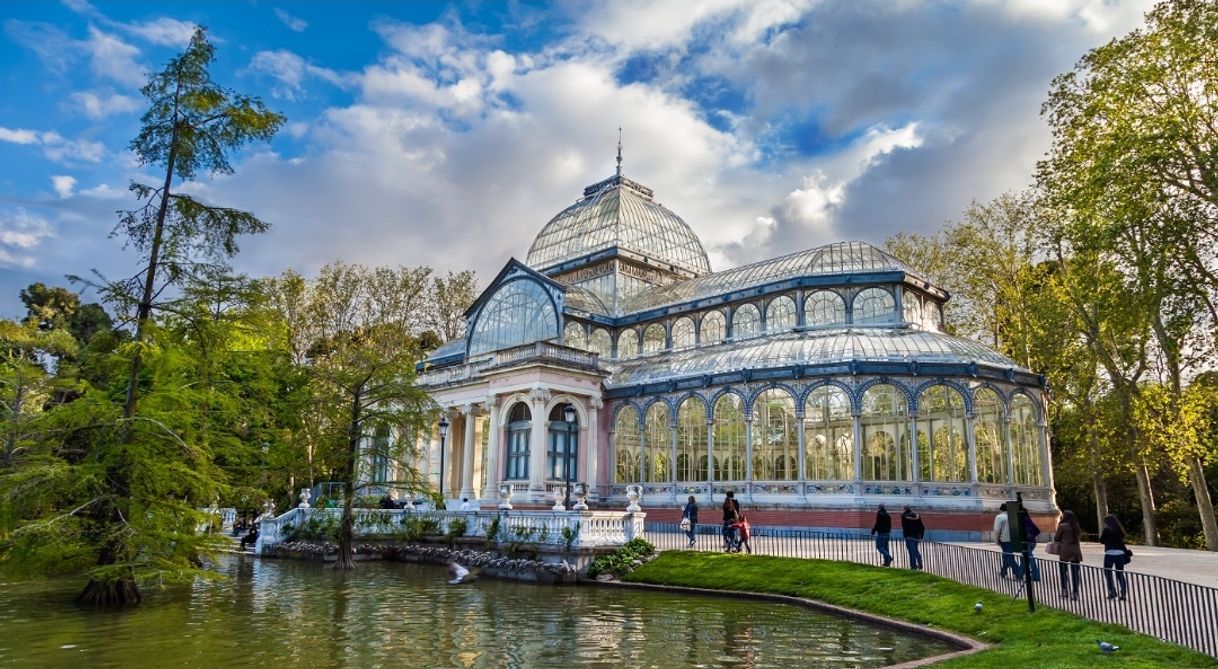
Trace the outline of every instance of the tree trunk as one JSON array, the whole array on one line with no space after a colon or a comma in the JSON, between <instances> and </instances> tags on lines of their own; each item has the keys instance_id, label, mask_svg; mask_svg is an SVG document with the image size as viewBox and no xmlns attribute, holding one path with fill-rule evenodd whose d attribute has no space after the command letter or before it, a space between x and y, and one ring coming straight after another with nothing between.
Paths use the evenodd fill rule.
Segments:
<instances>
[{"instance_id":1,"label":"tree trunk","mask_svg":"<svg viewBox=\"0 0 1218 669\"><path fill-rule=\"evenodd\" d=\"M137 605L143 600L133 579L126 579L104 582L91 579L76 599L77 605L98 608L118 608Z\"/></svg>"},{"instance_id":2,"label":"tree trunk","mask_svg":"<svg viewBox=\"0 0 1218 669\"><path fill-rule=\"evenodd\" d=\"M359 454L359 425L361 417L361 393L357 390L353 395L351 419L348 434L348 450L344 474L344 504L339 539L339 550L334 569L355 569L353 542L354 521L353 512L355 485L356 461Z\"/></svg>"},{"instance_id":3,"label":"tree trunk","mask_svg":"<svg viewBox=\"0 0 1218 669\"><path fill-rule=\"evenodd\" d=\"M1155 504L1148 469L1144 459L1140 456L1136 458L1135 471L1142 512L1144 536L1144 543L1148 546L1156 546L1158 537Z\"/></svg>"},{"instance_id":4,"label":"tree trunk","mask_svg":"<svg viewBox=\"0 0 1218 669\"><path fill-rule=\"evenodd\" d=\"M1099 473L1095 473L1092 478L1093 490L1096 504L1097 524L1097 531L1103 527L1103 519L1109 512L1106 485L1103 477Z\"/></svg>"},{"instance_id":5,"label":"tree trunk","mask_svg":"<svg viewBox=\"0 0 1218 669\"><path fill-rule=\"evenodd\" d=\"M1218 521L1216 521L1214 507L1209 491L1202 462L1198 456L1194 455L1187 459L1189 470L1189 477L1196 501L1205 538L1206 550L1211 551L1218 551Z\"/></svg>"}]
</instances>

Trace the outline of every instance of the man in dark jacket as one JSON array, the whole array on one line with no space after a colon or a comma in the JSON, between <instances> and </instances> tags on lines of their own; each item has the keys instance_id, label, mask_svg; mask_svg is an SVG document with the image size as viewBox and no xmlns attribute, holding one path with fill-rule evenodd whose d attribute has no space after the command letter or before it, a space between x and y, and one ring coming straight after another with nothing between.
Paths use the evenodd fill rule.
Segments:
<instances>
[{"instance_id":1,"label":"man in dark jacket","mask_svg":"<svg viewBox=\"0 0 1218 669\"><path fill-rule=\"evenodd\" d=\"M891 531L891 519L884 505L880 504L875 521L870 533L875 536L875 542L877 550L883 559L883 566L890 566L893 559L889 551L889 542Z\"/></svg>"},{"instance_id":2,"label":"man in dark jacket","mask_svg":"<svg viewBox=\"0 0 1218 669\"><path fill-rule=\"evenodd\" d=\"M907 551L909 555L911 569L923 569L923 564L920 549L920 543L924 536L925 530L924 524L919 515L909 506L905 506L901 518L902 530Z\"/></svg>"}]
</instances>

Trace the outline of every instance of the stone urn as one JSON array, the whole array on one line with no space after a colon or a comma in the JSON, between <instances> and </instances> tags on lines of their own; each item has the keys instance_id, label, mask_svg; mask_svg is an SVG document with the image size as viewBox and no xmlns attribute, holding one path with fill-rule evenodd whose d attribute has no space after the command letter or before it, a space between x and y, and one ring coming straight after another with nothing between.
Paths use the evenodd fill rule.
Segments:
<instances>
[{"instance_id":1,"label":"stone urn","mask_svg":"<svg viewBox=\"0 0 1218 669\"><path fill-rule=\"evenodd\" d=\"M499 487L498 493L501 501L498 506L499 509L511 510L513 507L510 501L513 492L513 486L509 484L504 484Z\"/></svg>"},{"instance_id":2,"label":"stone urn","mask_svg":"<svg viewBox=\"0 0 1218 669\"><path fill-rule=\"evenodd\" d=\"M627 486L626 491L627 498L629 503L626 508L626 512L638 512L642 511L639 501L642 493L642 486L635 484Z\"/></svg>"},{"instance_id":3,"label":"stone urn","mask_svg":"<svg viewBox=\"0 0 1218 669\"><path fill-rule=\"evenodd\" d=\"M586 500L588 493L588 484L581 482L575 484L573 487L573 493L577 500L573 507L576 510L581 511L585 511L589 509Z\"/></svg>"},{"instance_id":4,"label":"stone urn","mask_svg":"<svg viewBox=\"0 0 1218 669\"><path fill-rule=\"evenodd\" d=\"M263 506L264 511L263 516L269 518L274 517L275 505L273 501L268 499Z\"/></svg>"},{"instance_id":5,"label":"stone urn","mask_svg":"<svg viewBox=\"0 0 1218 669\"><path fill-rule=\"evenodd\" d=\"M299 508L303 508L305 509L310 508L309 500L311 499L311 492L309 488L302 488L299 496L300 502L298 506Z\"/></svg>"},{"instance_id":6,"label":"stone urn","mask_svg":"<svg viewBox=\"0 0 1218 669\"><path fill-rule=\"evenodd\" d=\"M566 509L564 503L566 492L566 486L561 486L554 491L554 498L555 502L552 508L553 511L565 511Z\"/></svg>"}]
</instances>

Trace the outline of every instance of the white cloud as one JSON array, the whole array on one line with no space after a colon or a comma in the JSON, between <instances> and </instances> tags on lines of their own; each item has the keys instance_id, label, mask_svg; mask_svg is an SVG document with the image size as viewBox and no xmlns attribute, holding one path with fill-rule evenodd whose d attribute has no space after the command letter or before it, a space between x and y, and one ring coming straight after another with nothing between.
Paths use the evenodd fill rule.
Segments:
<instances>
[{"instance_id":1,"label":"white cloud","mask_svg":"<svg viewBox=\"0 0 1218 669\"><path fill-rule=\"evenodd\" d=\"M38 143L39 137L37 132L25 129L11 129L0 126L0 141L2 141L19 144L31 144Z\"/></svg>"},{"instance_id":2,"label":"white cloud","mask_svg":"<svg viewBox=\"0 0 1218 669\"><path fill-rule=\"evenodd\" d=\"M75 178L68 175L53 175L50 177L54 189L58 196L62 199L68 198L72 196L77 182Z\"/></svg>"},{"instance_id":3,"label":"white cloud","mask_svg":"<svg viewBox=\"0 0 1218 669\"><path fill-rule=\"evenodd\" d=\"M292 31L297 32L302 32L307 29L308 23L302 19L291 14L280 8L275 8L274 12L281 22Z\"/></svg>"},{"instance_id":4,"label":"white cloud","mask_svg":"<svg viewBox=\"0 0 1218 669\"><path fill-rule=\"evenodd\" d=\"M104 182L92 188L84 189L79 191L79 195L100 199L119 199L129 194L129 191L125 189L117 189Z\"/></svg>"},{"instance_id":5,"label":"white cloud","mask_svg":"<svg viewBox=\"0 0 1218 669\"><path fill-rule=\"evenodd\" d=\"M89 140L68 140L55 131L46 131L42 132L23 129L11 129L0 127L0 140L23 145L39 145L47 158L53 161L62 163L85 162L95 163L100 161L104 154L104 144Z\"/></svg>"},{"instance_id":6,"label":"white cloud","mask_svg":"<svg viewBox=\"0 0 1218 669\"><path fill-rule=\"evenodd\" d=\"M117 37L92 26L88 26L89 37L83 44L90 57L90 67L95 74L122 84L137 87L145 82L146 74L144 69L137 60L140 55L140 50Z\"/></svg>"},{"instance_id":7,"label":"white cloud","mask_svg":"<svg viewBox=\"0 0 1218 669\"><path fill-rule=\"evenodd\" d=\"M49 222L30 213L25 208L17 208L13 213L0 213L0 266L31 268L35 263L34 252L47 237L53 236L54 232Z\"/></svg>"},{"instance_id":8,"label":"white cloud","mask_svg":"<svg viewBox=\"0 0 1218 669\"><path fill-rule=\"evenodd\" d=\"M155 45L179 48L185 47L190 41L197 27L195 23L164 17L146 22L126 23L108 22L112 25Z\"/></svg>"},{"instance_id":9,"label":"white cloud","mask_svg":"<svg viewBox=\"0 0 1218 669\"><path fill-rule=\"evenodd\" d=\"M136 98L119 94L88 91L82 91L71 94L70 98L77 108L90 118L95 119L100 119L111 115L134 112L141 108L141 101Z\"/></svg>"},{"instance_id":10,"label":"white cloud","mask_svg":"<svg viewBox=\"0 0 1218 669\"><path fill-rule=\"evenodd\" d=\"M286 50L259 51L252 58L249 67L251 71L269 76L278 81L280 85L271 90L273 95L290 99L296 99L303 93L306 79L316 78L336 86L343 87L348 86L350 77L339 73L331 69L313 65L298 55Z\"/></svg>"}]
</instances>

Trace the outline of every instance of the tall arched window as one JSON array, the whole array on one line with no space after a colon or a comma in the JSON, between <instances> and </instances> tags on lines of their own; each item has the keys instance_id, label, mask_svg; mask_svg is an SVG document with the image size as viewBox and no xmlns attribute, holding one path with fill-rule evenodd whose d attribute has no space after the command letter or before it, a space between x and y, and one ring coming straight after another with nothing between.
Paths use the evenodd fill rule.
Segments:
<instances>
[{"instance_id":1,"label":"tall arched window","mask_svg":"<svg viewBox=\"0 0 1218 669\"><path fill-rule=\"evenodd\" d=\"M535 341L558 339L558 315L548 294L542 285L530 279L515 279L501 286L487 301L479 312L471 331L469 346L470 355L485 353Z\"/></svg>"},{"instance_id":2,"label":"tall arched window","mask_svg":"<svg viewBox=\"0 0 1218 669\"><path fill-rule=\"evenodd\" d=\"M612 342L611 337L608 331L602 328L595 328L589 340L589 350L598 354L600 360L608 360L612 354Z\"/></svg>"},{"instance_id":3,"label":"tall arched window","mask_svg":"<svg viewBox=\"0 0 1218 669\"><path fill-rule=\"evenodd\" d=\"M626 329L620 333L618 341L618 357L622 359L631 358L637 356L639 352L639 345L637 333L634 329Z\"/></svg>"},{"instance_id":4,"label":"tall arched window","mask_svg":"<svg viewBox=\"0 0 1218 669\"><path fill-rule=\"evenodd\" d=\"M555 406L549 417L546 473L550 480L558 481L577 480L578 445L580 429L577 416L575 425L568 424L565 420L564 409L568 404Z\"/></svg>"},{"instance_id":5,"label":"tall arched window","mask_svg":"<svg viewBox=\"0 0 1218 669\"><path fill-rule=\"evenodd\" d=\"M796 306L794 300L787 296L783 295L775 298L768 305L766 311L766 332L770 334L785 332L794 329L797 323Z\"/></svg>"},{"instance_id":6,"label":"tall arched window","mask_svg":"<svg viewBox=\"0 0 1218 669\"><path fill-rule=\"evenodd\" d=\"M907 289L903 291L902 302L904 320L912 325L923 326L922 304L919 295Z\"/></svg>"},{"instance_id":7,"label":"tall arched window","mask_svg":"<svg viewBox=\"0 0 1218 669\"><path fill-rule=\"evenodd\" d=\"M653 323L647 327L644 333L642 345L642 350L644 354L656 353L664 350L666 342L665 329L663 325L659 323Z\"/></svg>"},{"instance_id":8,"label":"tall arched window","mask_svg":"<svg viewBox=\"0 0 1218 669\"><path fill-rule=\"evenodd\" d=\"M794 480L798 478L797 458L798 454L798 440L794 398L785 390L775 388L763 391L755 401L752 412L753 480Z\"/></svg>"},{"instance_id":9,"label":"tall arched window","mask_svg":"<svg viewBox=\"0 0 1218 669\"><path fill-rule=\"evenodd\" d=\"M687 317L677 318L672 325L672 348L675 350L695 347L695 330L693 320Z\"/></svg>"},{"instance_id":10,"label":"tall arched window","mask_svg":"<svg viewBox=\"0 0 1218 669\"><path fill-rule=\"evenodd\" d=\"M911 481L908 408L904 393L891 384L879 384L868 389L863 396L860 420L862 429L863 451L862 469L864 480L881 481Z\"/></svg>"},{"instance_id":11,"label":"tall arched window","mask_svg":"<svg viewBox=\"0 0 1218 669\"><path fill-rule=\"evenodd\" d=\"M1040 431L1037 419L1037 411L1030 398L1022 393L1018 393L1011 402L1011 443L1012 449L1014 481L1016 485L1043 485L1041 465Z\"/></svg>"},{"instance_id":12,"label":"tall arched window","mask_svg":"<svg viewBox=\"0 0 1218 669\"><path fill-rule=\"evenodd\" d=\"M678 408L676 481L706 481L707 414L704 402L696 397L689 397L682 402Z\"/></svg>"},{"instance_id":13,"label":"tall arched window","mask_svg":"<svg viewBox=\"0 0 1218 669\"><path fill-rule=\"evenodd\" d=\"M974 432L978 481L989 483L1004 483L1008 481L1005 432L1003 423L1004 417L1003 401L993 389L983 387L976 392L974 402L975 413Z\"/></svg>"},{"instance_id":14,"label":"tall arched window","mask_svg":"<svg viewBox=\"0 0 1218 669\"><path fill-rule=\"evenodd\" d=\"M846 324L846 309L844 299L838 293L828 290L818 290L808 295L805 300L805 323L809 326L820 326Z\"/></svg>"},{"instance_id":15,"label":"tall arched window","mask_svg":"<svg viewBox=\"0 0 1218 669\"><path fill-rule=\"evenodd\" d=\"M741 340L753 338L761 334L761 324L760 313L756 306L748 303L735 308L732 319L732 336L734 340Z\"/></svg>"},{"instance_id":16,"label":"tall arched window","mask_svg":"<svg viewBox=\"0 0 1218 669\"><path fill-rule=\"evenodd\" d=\"M505 479L511 481L527 480L529 476L530 437L532 424L530 411L526 403L518 402L509 409L509 419L507 436L505 472Z\"/></svg>"},{"instance_id":17,"label":"tall arched window","mask_svg":"<svg viewBox=\"0 0 1218 669\"><path fill-rule=\"evenodd\" d=\"M645 415L643 457L643 480L649 482L668 482L670 473L669 462L672 436L668 407L662 402L656 401L649 406Z\"/></svg>"},{"instance_id":18,"label":"tall arched window","mask_svg":"<svg viewBox=\"0 0 1218 669\"><path fill-rule=\"evenodd\" d=\"M588 350L588 342L585 330L582 324L575 322L568 322L564 330L563 344L569 347L584 350Z\"/></svg>"},{"instance_id":19,"label":"tall arched window","mask_svg":"<svg viewBox=\"0 0 1218 669\"><path fill-rule=\"evenodd\" d=\"M894 320L895 301L892 295L888 290L880 288L867 288L855 296L853 303L853 323L858 324L889 323Z\"/></svg>"},{"instance_id":20,"label":"tall arched window","mask_svg":"<svg viewBox=\"0 0 1218 669\"><path fill-rule=\"evenodd\" d=\"M809 395L805 405L805 447L807 452L805 473L808 480L852 480L854 476L853 453L853 421L849 397L842 389L832 386L825 386L816 389Z\"/></svg>"},{"instance_id":21,"label":"tall arched window","mask_svg":"<svg viewBox=\"0 0 1218 669\"><path fill-rule=\"evenodd\" d=\"M924 389L919 398L917 424L919 467L922 480L929 481L962 482L969 480L964 398L958 391L946 385L934 385Z\"/></svg>"},{"instance_id":22,"label":"tall arched window","mask_svg":"<svg viewBox=\"0 0 1218 669\"><path fill-rule=\"evenodd\" d=\"M745 424L742 400L735 394L729 393L720 397L715 403L713 413L714 428L712 453L713 457L714 479L718 481L742 481L746 479L745 462Z\"/></svg>"},{"instance_id":23,"label":"tall arched window","mask_svg":"<svg viewBox=\"0 0 1218 669\"><path fill-rule=\"evenodd\" d=\"M639 466L640 438L639 425L639 412L632 406L627 405L619 411L614 423L613 441L615 458L614 477L615 483L636 483L641 481Z\"/></svg>"},{"instance_id":24,"label":"tall arched window","mask_svg":"<svg viewBox=\"0 0 1218 669\"><path fill-rule=\"evenodd\" d=\"M719 343L725 338L726 322L722 311L717 310L706 313L702 318L700 328L700 341L701 345L710 345Z\"/></svg>"}]
</instances>

